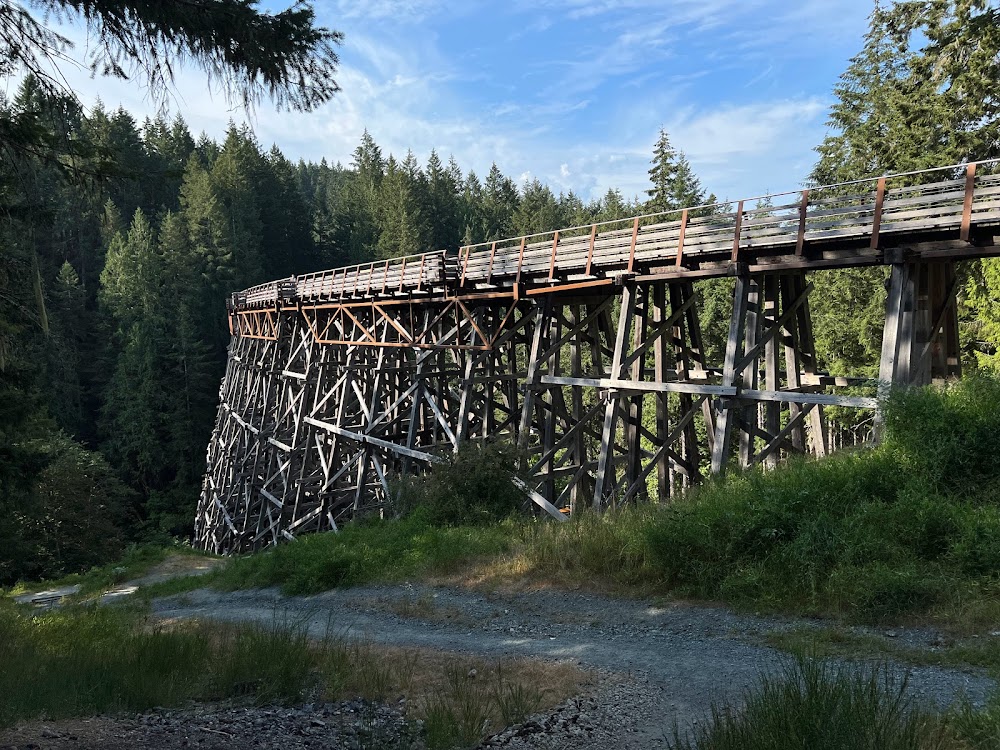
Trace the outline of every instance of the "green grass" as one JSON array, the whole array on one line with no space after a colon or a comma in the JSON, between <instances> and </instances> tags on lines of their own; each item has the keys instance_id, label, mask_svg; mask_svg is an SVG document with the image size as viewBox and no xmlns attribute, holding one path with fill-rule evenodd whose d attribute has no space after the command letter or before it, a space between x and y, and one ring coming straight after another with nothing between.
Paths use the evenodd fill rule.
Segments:
<instances>
[{"instance_id":1,"label":"green grass","mask_svg":"<svg viewBox=\"0 0 1000 750\"><path fill-rule=\"evenodd\" d=\"M251 556L233 559L215 578L213 585L225 589L279 586L287 594L304 594L379 581L395 581L454 572L473 559L500 554L509 549L512 525L466 526L435 526L418 513L398 521L375 521L348 525L340 533L305 536L291 544L282 545Z\"/></svg>"},{"instance_id":2,"label":"green grass","mask_svg":"<svg viewBox=\"0 0 1000 750\"><path fill-rule=\"evenodd\" d=\"M970 712L968 726L961 726L947 717L928 712L915 704L908 693L905 679L893 679L885 668L878 666L862 669L839 666L809 658L801 658L787 664L779 674L762 676L758 685L746 693L741 710L731 706L714 706L709 721L686 733L675 728L670 750L853 750L955 750L971 748L964 733L983 718Z\"/></svg>"},{"instance_id":3,"label":"green grass","mask_svg":"<svg viewBox=\"0 0 1000 750\"><path fill-rule=\"evenodd\" d=\"M210 572L198 575L186 575L142 586L131 596L141 601L147 602L155 598L173 596L212 586L220 574L220 570L214 570Z\"/></svg>"}]
</instances>

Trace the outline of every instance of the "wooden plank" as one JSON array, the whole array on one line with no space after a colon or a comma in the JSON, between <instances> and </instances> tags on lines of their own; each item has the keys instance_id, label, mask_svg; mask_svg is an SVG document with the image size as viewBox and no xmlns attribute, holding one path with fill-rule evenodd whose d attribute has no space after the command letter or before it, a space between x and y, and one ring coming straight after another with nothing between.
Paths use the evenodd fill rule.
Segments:
<instances>
[{"instance_id":1,"label":"wooden plank","mask_svg":"<svg viewBox=\"0 0 1000 750\"><path fill-rule=\"evenodd\" d=\"M886 186L886 177L881 177L877 182L876 198L873 213L870 246L873 250L879 248L879 237L885 198Z\"/></svg>"},{"instance_id":2,"label":"wooden plank","mask_svg":"<svg viewBox=\"0 0 1000 750\"><path fill-rule=\"evenodd\" d=\"M539 378L540 383L546 385L557 385L606 389L617 389L624 392L637 393L647 392L652 393L685 393L694 395L733 396L740 392L738 388L721 385L707 385L699 383L638 381L619 378L572 378L574 377L544 375Z\"/></svg>"},{"instance_id":3,"label":"wooden plank","mask_svg":"<svg viewBox=\"0 0 1000 750\"><path fill-rule=\"evenodd\" d=\"M534 490L529 487L524 481L517 477L513 477L512 481L519 489L529 496L532 501L546 512L551 517L563 522L567 521L568 517L563 514L544 497Z\"/></svg>"},{"instance_id":4,"label":"wooden plank","mask_svg":"<svg viewBox=\"0 0 1000 750\"><path fill-rule=\"evenodd\" d=\"M303 421L325 430L350 439L362 444L369 444L403 455L430 463L445 463L446 459L439 456L410 448L355 431L346 429L322 420L306 416Z\"/></svg>"},{"instance_id":5,"label":"wooden plank","mask_svg":"<svg viewBox=\"0 0 1000 750\"><path fill-rule=\"evenodd\" d=\"M742 389L736 399L752 402L762 401L787 402L801 404L814 404L855 408L876 409L878 405L878 399L873 397L847 396L829 394L764 390Z\"/></svg>"},{"instance_id":6,"label":"wooden plank","mask_svg":"<svg viewBox=\"0 0 1000 750\"><path fill-rule=\"evenodd\" d=\"M801 257L804 251L806 225L810 193L809 189L802 190L802 195L799 207L799 220L795 251L795 255Z\"/></svg>"}]
</instances>

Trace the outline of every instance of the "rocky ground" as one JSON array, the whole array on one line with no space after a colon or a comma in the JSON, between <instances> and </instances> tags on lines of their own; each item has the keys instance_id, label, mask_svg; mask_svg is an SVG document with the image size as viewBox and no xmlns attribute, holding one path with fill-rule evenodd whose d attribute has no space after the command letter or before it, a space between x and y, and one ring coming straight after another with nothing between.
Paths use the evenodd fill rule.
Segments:
<instances>
[{"instance_id":1,"label":"rocky ground","mask_svg":"<svg viewBox=\"0 0 1000 750\"><path fill-rule=\"evenodd\" d=\"M186 748L205 750L242 750L279 748L286 750L333 748L348 750L416 750L424 748L418 723L405 720L400 706L388 706L360 700L335 703L309 704L293 707L198 706L181 710L158 710L136 717L98 717L90 719L30 723L10 732L0 732L0 750L172 750Z\"/></svg>"},{"instance_id":2,"label":"rocky ground","mask_svg":"<svg viewBox=\"0 0 1000 750\"><path fill-rule=\"evenodd\" d=\"M790 628L816 626L814 621L741 615L723 608L685 603L616 599L582 592L546 591L485 593L445 586L398 585L355 588L308 597L285 597L275 590L224 592L207 589L154 601L153 612L164 620L198 618L228 621L277 620L305 625L316 637L329 633L397 646L435 649L495 658L518 657L568 661L594 671L598 678L589 692L486 740L482 747L516 750L590 748L634 749L667 746L676 726L681 732L704 720L713 702L734 701L763 673L777 669L788 657L763 644L766 634ZM195 708L124 719L101 718L67 725L32 724L14 733L0 733L0 748L178 747L290 748L419 747L414 724L406 724L398 707L358 703L293 709ZM889 666L898 677L907 676L910 691L923 704L945 707L961 697L982 705L996 685L983 671L897 664ZM894 629L894 641L935 649L941 636L933 631Z\"/></svg>"}]
</instances>

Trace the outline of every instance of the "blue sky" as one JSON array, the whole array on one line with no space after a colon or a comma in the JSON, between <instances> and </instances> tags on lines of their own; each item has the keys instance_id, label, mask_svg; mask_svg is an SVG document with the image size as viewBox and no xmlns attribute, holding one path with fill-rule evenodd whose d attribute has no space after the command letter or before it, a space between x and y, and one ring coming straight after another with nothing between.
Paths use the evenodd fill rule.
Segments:
<instances>
[{"instance_id":1,"label":"blue sky","mask_svg":"<svg viewBox=\"0 0 1000 750\"><path fill-rule=\"evenodd\" d=\"M676 147L684 150L706 187L727 199L797 188L815 160L812 148L823 138L834 82L861 45L872 0L578 0L529 0L446 2L439 0L314 0L321 23L345 32L338 81L344 90L335 101L312 113L277 113L263 103L249 120L264 146L276 143L289 157L346 162L366 127L386 153L404 154L409 147L424 161L432 148L483 176L493 161L518 181L536 176L557 191L573 190L587 199L616 186L629 198L647 188L646 169L659 127L666 126ZM180 74L169 109L183 115L193 130L220 137L230 119L245 120L247 115L207 89L201 72L190 68ZM136 84L91 78L79 70L66 75L86 103L99 96L109 108L121 104L141 118L157 108ZM87 40L71 31L81 49Z\"/></svg>"}]
</instances>

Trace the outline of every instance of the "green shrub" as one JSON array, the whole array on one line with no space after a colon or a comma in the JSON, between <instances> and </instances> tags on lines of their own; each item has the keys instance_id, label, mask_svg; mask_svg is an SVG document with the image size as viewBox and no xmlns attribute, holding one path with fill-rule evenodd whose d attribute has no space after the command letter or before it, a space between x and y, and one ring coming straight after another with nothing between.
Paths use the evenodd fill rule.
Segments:
<instances>
[{"instance_id":1,"label":"green shrub","mask_svg":"<svg viewBox=\"0 0 1000 750\"><path fill-rule=\"evenodd\" d=\"M954 559L964 573L973 576L995 576L1000 573L1000 507L990 505L966 509L960 520L960 526L951 546L950 551Z\"/></svg>"},{"instance_id":2,"label":"green shrub","mask_svg":"<svg viewBox=\"0 0 1000 750\"><path fill-rule=\"evenodd\" d=\"M52 432L23 442L17 448L32 456L37 471L26 484L26 494L0 492L0 585L8 585L20 580L32 580L78 573L121 555L126 543L126 529L135 526L136 493L124 485L103 457L58 432Z\"/></svg>"},{"instance_id":3,"label":"green shrub","mask_svg":"<svg viewBox=\"0 0 1000 750\"><path fill-rule=\"evenodd\" d=\"M948 387L905 390L892 394L886 407L886 437L880 446L819 460L795 460L772 471L753 470L711 481L654 519L647 532L650 559L669 585L683 592L761 606L821 612L845 612L866 620L893 619L910 612L926 611L975 584L974 578L1000 575L1000 411L993 407L1000 395L1000 381L979 375Z\"/></svg>"},{"instance_id":4,"label":"green shrub","mask_svg":"<svg viewBox=\"0 0 1000 750\"><path fill-rule=\"evenodd\" d=\"M891 393L884 406L885 431L883 449L896 455L904 465L896 481L916 480L919 484L945 494L973 496L1000 478L1000 431L1000 377L983 374L970 374L957 383L944 387L912 389L899 389Z\"/></svg>"},{"instance_id":5,"label":"green shrub","mask_svg":"<svg viewBox=\"0 0 1000 750\"><path fill-rule=\"evenodd\" d=\"M522 456L510 442L466 443L456 455L451 455L446 463L434 465L426 475L410 477L396 484L396 510L401 516L417 512L433 524L470 524L498 522L524 509L526 502L525 494L512 483Z\"/></svg>"}]
</instances>

